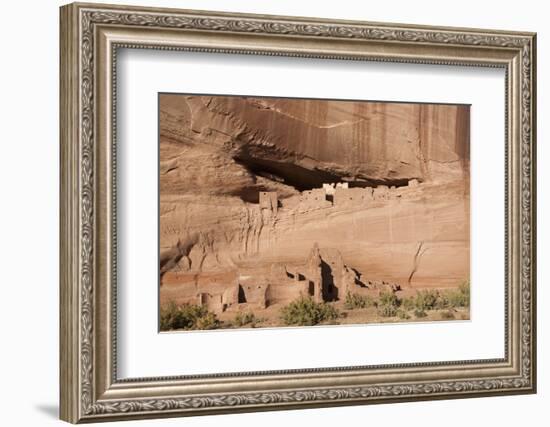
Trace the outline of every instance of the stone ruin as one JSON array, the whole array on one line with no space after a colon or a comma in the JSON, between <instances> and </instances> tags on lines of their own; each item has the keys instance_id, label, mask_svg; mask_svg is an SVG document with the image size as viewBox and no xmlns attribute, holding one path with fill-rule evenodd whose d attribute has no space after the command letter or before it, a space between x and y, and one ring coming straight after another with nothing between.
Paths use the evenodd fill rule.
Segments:
<instances>
[{"instance_id":1,"label":"stone ruin","mask_svg":"<svg viewBox=\"0 0 550 427\"><path fill-rule=\"evenodd\" d=\"M272 191L270 192L259 192L259 207L261 212L264 213L276 215L278 210L278 203L277 192Z\"/></svg>"},{"instance_id":2,"label":"stone ruin","mask_svg":"<svg viewBox=\"0 0 550 427\"><path fill-rule=\"evenodd\" d=\"M214 274L209 277L202 276L194 283L189 285L183 302L204 306L217 314L227 310L236 309L243 304L250 308L257 309L263 309L278 303L286 304L302 296L310 296L317 302L328 302L343 299L348 292L356 294L365 294L372 286L373 282L364 282L359 272L347 266L344 262L340 252L333 248L321 248L316 243L303 263L297 264L273 263L268 271L262 270L261 274L254 274L253 270L242 268L229 272Z\"/></svg>"},{"instance_id":3,"label":"stone ruin","mask_svg":"<svg viewBox=\"0 0 550 427\"><path fill-rule=\"evenodd\" d=\"M180 294L184 302L206 306L209 310L218 313L243 304L259 309L264 309L275 303L287 303L302 296L311 296L316 302L335 301L345 297L347 292L361 294L370 289L386 288L393 291L400 289L399 285L376 281L364 280L359 272L347 266L338 250L333 248L320 248L315 244L303 264L273 263L270 269L258 271L241 267L233 271L207 274L198 274L193 281L186 283L184 295ZM378 200L389 200L398 194L395 187L386 186L349 188L348 182L323 184L322 188L318 188L301 192L297 201L298 212L305 212L320 208L364 206ZM259 191L259 208L263 218L271 218L277 215L280 203L275 191ZM163 279L165 282L182 283L181 278L175 277L179 273L167 271ZM418 179L408 181L408 187L413 188L419 185Z\"/></svg>"},{"instance_id":4,"label":"stone ruin","mask_svg":"<svg viewBox=\"0 0 550 427\"><path fill-rule=\"evenodd\" d=\"M299 212L307 212L311 210L324 208L339 207L344 208L368 205L374 201L390 200L400 197L403 191L402 187L379 185L375 187L356 187L350 188L348 182L340 182L338 183L324 183L321 188L316 188L309 190L302 191L299 195L291 198L294 202L287 200L283 201L283 208L286 206L295 206ZM277 192L259 192L259 208L262 214L269 216L277 215L279 204L277 196ZM418 179L410 179L406 188L416 188L419 184Z\"/></svg>"},{"instance_id":5,"label":"stone ruin","mask_svg":"<svg viewBox=\"0 0 550 427\"><path fill-rule=\"evenodd\" d=\"M336 189L346 189L350 188L348 182L341 182L339 183L324 183L322 187L325 191L325 194L328 196L334 195L336 191Z\"/></svg>"}]
</instances>

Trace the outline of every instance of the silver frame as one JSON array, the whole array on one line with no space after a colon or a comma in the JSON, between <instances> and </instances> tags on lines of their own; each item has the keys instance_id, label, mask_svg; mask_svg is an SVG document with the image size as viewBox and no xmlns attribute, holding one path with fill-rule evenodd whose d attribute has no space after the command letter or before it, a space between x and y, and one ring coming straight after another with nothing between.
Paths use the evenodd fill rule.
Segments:
<instances>
[{"instance_id":1,"label":"silver frame","mask_svg":"<svg viewBox=\"0 0 550 427\"><path fill-rule=\"evenodd\" d=\"M60 121L61 149L60 348L61 418L72 423L82 422L265 410L527 393L536 391L535 182L535 34L528 33L254 15L250 15L76 3L61 7L61 50ZM505 357L501 359L240 373L161 378L116 379L116 61L118 48L182 50L234 54L268 55L431 64L501 67L506 70L506 210Z\"/></svg>"}]
</instances>

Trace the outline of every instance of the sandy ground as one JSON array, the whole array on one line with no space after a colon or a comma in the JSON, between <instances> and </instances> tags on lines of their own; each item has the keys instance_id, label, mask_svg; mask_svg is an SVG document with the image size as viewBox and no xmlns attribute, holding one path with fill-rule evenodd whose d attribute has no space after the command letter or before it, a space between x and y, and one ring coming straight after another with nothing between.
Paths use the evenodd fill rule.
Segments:
<instances>
[{"instance_id":1,"label":"sandy ground","mask_svg":"<svg viewBox=\"0 0 550 427\"><path fill-rule=\"evenodd\" d=\"M465 320L469 320L470 316L470 312L469 308L454 308L439 310L428 310L425 317L416 317L413 310L406 311L401 308L409 318L404 318L396 316L390 317L381 317L376 307L371 307L360 309L345 309L343 300L327 304L333 305L340 313L341 317L331 321L321 323L318 325L329 324L333 325L344 324L362 324L385 323L440 321ZM287 326L282 321L280 311L284 304L275 304L263 310L257 310L247 309L246 304L241 304L240 310L229 310L216 316L221 322L220 328L246 328L283 327ZM255 319L254 323L241 326L235 326L235 319L239 313L243 314L248 313L254 313Z\"/></svg>"}]
</instances>

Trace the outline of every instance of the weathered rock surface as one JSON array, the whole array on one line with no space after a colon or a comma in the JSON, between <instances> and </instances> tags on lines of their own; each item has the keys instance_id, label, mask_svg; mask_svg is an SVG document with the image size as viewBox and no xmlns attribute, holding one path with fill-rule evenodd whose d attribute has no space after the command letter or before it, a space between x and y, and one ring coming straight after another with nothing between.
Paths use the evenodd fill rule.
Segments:
<instances>
[{"instance_id":1,"label":"weathered rock surface","mask_svg":"<svg viewBox=\"0 0 550 427\"><path fill-rule=\"evenodd\" d=\"M320 187L322 183L346 180L364 180L371 183L404 184L413 177L423 181L447 181L461 178L469 169L469 107L448 105L348 102L344 101L319 102L315 100L261 99L237 97L161 95L161 157L162 189L173 190L209 189L215 192L225 187L225 194L232 194L249 185L254 185L254 170L287 180L289 184L299 187ZM224 175L231 175L231 181L218 185Z\"/></svg>"},{"instance_id":2,"label":"weathered rock surface","mask_svg":"<svg viewBox=\"0 0 550 427\"><path fill-rule=\"evenodd\" d=\"M346 266L373 280L387 280L402 286L455 286L469 276L469 112L466 106L302 100L209 96L160 95L160 193L161 299L175 296L175 280L205 285L234 278L247 269L259 268L258 277L277 263L296 264L304 261L314 245L337 250ZM260 192L276 192L277 209L264 209L259 202ZM350 189L337 189L327 197L322 183L349 182Z\"/></svg>"}]
</instances>

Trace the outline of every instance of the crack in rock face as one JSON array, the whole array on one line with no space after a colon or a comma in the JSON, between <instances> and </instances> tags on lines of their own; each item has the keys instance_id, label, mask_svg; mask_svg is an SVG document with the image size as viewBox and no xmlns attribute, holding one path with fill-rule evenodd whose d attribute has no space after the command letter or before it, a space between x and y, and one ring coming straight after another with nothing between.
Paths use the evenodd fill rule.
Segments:
<instances>
[{"instance_id":1,"label":"crack in rock face","mask_svg":"<svg viewBox=\"0 0 550 427\"><path fill-rule=\"evenodd\" d=\"M161 303L172 300L180 303L201 301L221 312L239 301L256 301L265 306L299 289L310 296L318 287L336 303L343 297L342 289L371 289L386 286L393 291L403 288L452 287L469 277L470 231L469 208L469 106L451 105L225 96L162 94L160 98L160 161L159 176L160 198ZM307 269L308 257L314 247L324 256L319 268Z\"/></svg>"}]
</instances>

